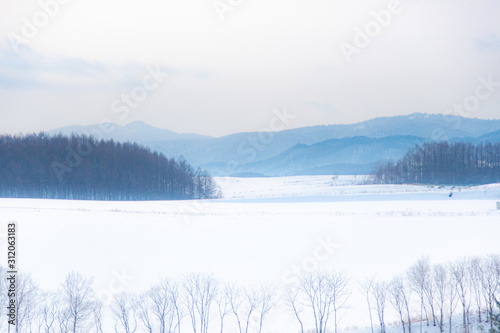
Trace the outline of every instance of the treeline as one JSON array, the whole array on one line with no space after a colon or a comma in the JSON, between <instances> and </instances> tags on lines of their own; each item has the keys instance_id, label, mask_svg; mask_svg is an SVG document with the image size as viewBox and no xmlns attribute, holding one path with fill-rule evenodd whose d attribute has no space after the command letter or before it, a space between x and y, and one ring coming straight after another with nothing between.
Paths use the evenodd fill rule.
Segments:
<instances>
[{"instance_id":1,"label":"treeline","mask_svg":"<svg viewBox=\"0 0 500 333\"><path fill-rule=\"evenodd\" d=\"M401 184L408 183L444 184L449 185L472 185L494 183L500 182L500 143L483 143L476 145L471 143L457 142L450 143L446 142L432 142L417 146L412 149L400 160L395 163L389 162L379 168L376 173L376 180L383 183Z\"/></svg>"},{"instance_id":2,"label":"treeline","mask_svg":"<svg viewBox=\"0 0 500 333\"><path fill-rule=\"evenodd\" d=\"M421 333L423 325L438 327L440 332L459 332L469 333L477 330L495 333L500 333L500 305L498 301L500 292L500 255L491 255L487 257L480 257L462 258L455 261L442 264L432 264L428 257L423 257L410 267L405 274L396 275L390 280L379 280L374 277L367 279L360 284L363 290L370 313L375 313L378 322L379 332L385 333L387 326L385 315L389 307L397 314L403 333L412 332L417 324ZM453 323L453 318L460 319Z\"/></svg>"},{"instance_id":3,"label":"treeline","mask_svg":"<svg viewBox=\"0 0 500 333\"><path fill-rule=\"evenodd\" d=\"M208 173L200 170L196 171L184 160L175 160L133 143L119 143L112 140L106 141L87 136L51 136L41 133L24 136L0 136L0 197L19 198L37 198L91 200L158 200L215 198L218 194L218 188Z\"/></svg>"},{"instance_id":4,"label":"treeline","mask_svg":"<svg viewBox=\"0 0 500 333\"><path fill-rule=\"evenodd\" d=\"M472 257L441 264L432 264L427 257L421 258L404 273L387 280L380 280L373 277L354 283L348 275L333 271L312 271L303 273L286 282L286 288L278 289L269 284L262 284L254 287L222 282L208 274L189 274L177 279L165 278L143 292L133 293L126 292L127 278L120 279L121 285L111 283L109 289L94 290L92 280L74 272L68 275L56 292L45 292L29 275L19 274L17 281L17 320L14 332L46 333L111 332L147 332L151 333L212 332L262 332L271 314L278 310L287 311L290 319L296 323L294 332L310 333L340 332L339 325L345 314L354 308L348 303L353 291L353 285L358 285L366 304L372 325L371 332L386 333L388 317L398 315L400 332L422 331L423 325L438 327L440 332L459 332L487 331L491 333L500 333L500 255L492 255L485 257ZM0 306L7 309L7 271L0 266ZM0 321L0 331L5 331L6 321Z\"/></svg>"},{"instance_id":5,"label":"treeline","mask_svg":"<svg viewBox=\"0 0 500 333\"><path fill-rule=\"evenodd\" d=\"M165 278L141 293L137 294L120 291L126 287L127 279L115 280L108 289L94 290L93 279L87 278L76 272L72 272L66 276L56 292L47 292L40 288L30 275L20 274L17 279L16 310L15 326L11 326L9 332L24 333L133 333L146 332L150 333L213 332L261 332L270 311L276 308L278 298L276 291L271 285L261 285L254 287L245 287L235 284L224 284L210 275L192 273L177 279ZM7 274L5 269L0 266L0 304L3 309L8 309L9 300L7 296ZM7 332L7 315L0 322L0 332Z\"/></svg>"}]
</instances>

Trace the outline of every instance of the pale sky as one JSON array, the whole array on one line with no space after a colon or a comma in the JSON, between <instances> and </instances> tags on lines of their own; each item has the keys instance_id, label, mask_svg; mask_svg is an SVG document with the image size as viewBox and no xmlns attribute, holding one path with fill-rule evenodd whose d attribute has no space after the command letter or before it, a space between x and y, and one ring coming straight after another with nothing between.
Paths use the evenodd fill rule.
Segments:
<instances>
[{"instance_id":1,"label":"pale sky","mask_svg":"<svg viewBox=\"0 0 500 333\"><path fill-rule=\"evenodd\" d=\"M257 131L268 127L276 109L286 109L295 116L289 127L356 122L376 117L422 112L443 113L466 100L472 102L482 78L499 84L481 88L481 100L461 115L478 118L500 118L500 5L499 0L385 0L142 0L0 0L0 133L14 133L47 130L74 124L87 125L108 121L123 124L139 120L155 126L182 133L191 132L216 136L243 131ZM348 44L358 49L348 60L340 47ZM355 44L355 38L368 29L367 45ZM150 72L156 70L170 75L151 77ZM133 97L127 105L125 100L131 93ZM379 13L379 23L373 14Z\"/></svg>"}]
</instances>

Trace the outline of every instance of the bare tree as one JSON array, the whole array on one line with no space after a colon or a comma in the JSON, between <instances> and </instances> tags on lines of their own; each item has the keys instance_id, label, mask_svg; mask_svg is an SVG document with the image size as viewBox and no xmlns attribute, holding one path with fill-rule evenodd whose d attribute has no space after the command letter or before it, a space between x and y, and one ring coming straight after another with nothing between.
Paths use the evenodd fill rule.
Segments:
<instances>
[{"instance_id":1,"label":"bare tree","mask_svg":"<svg viewBox=\"0 0 500 333\"><path fill-rule=\"evenodd\" d=\"M57 313L57 325L59 328L59 332L62 333L67 333L71 332L71 318L69 309L64 303L63 305L62 296L58 294L57 300L59 305Z\"/></svg>"},{"instance_id":2,"label":"bare tree","mask_svg":"<svg viewBox=\"0 0 500 333\"><path fill-rule=\"evenodd\" d=\"M41 327L40 332L49 333L54 331L54 327L57 317L58 307L56 299L54 294L50 293L44 293L40 296L42 301L40 305L41 321Z\"/></svg>"},{"instance_id":3,"label":"bare tree","mask_svg":"<svg viewBox=\"0 0 500 333\"><path fill-rule=\"evenodd\" d=\"M270 285L264 285L264 284L260 286L259 295L260 307L259 324L259 328L258 332L260 333L262 332L263 324L264 319L269 312L275 307L277 303L276 294L276 290Z\"/></svg>"},{"instance_id":4,"label":"bare tree","mask_svg":"<svg viewBox=\"0 0 500 333\"><path fill-rule=\"evenodd\" d=\"M409 333L411 333L412 329L412 325L410 307L411 302L412 290L408 283L404 280L404 287L402 291L404 298L405 306L407 317L408 323Z\"/></svg>"},{"instance_id":5,"label":"bare tree","mask_svg":"<svg viewBox=\"0 0 500 333\"><path fill-rule=\"evenodd\" d=\"M391 282L389 286L389 302L397 312L399 315L401 323L403 328L403 332L406 332L405 317L408 318L409 332L411 333L411 321L409 313L409 295L410 291L407 287L403 277L399 276L394 278Z\"/></svg>"},{"instance_id":6,"label":"bare tree","mask_svg":"<svg viewBox=\"0 0 500 333\"><path fill-rule=\"evenodd\" d=\"M447 267L448 269L448 291L449 295L448 299L449 305L449 332L452 333L452 322L454 310L455 310L458 302L457 286L457 282L455 276L454 277L455 267L455 263L448 263Z\"/></svg>"},{"instance_id":7,"label":"bare tree","mask_svg":"<svg viewBox=\"0 0 500 333\"><path fill-rule=\"evenodd\" d=\"M212 276L201 274L191 274L185 277L183 286L185 293L185 301L191 321L194 332L197 332L198 323L199 323L200 333L207 333L208 331L210 320L210 311L217 295L218 283Z\"/></svg>"},{"instance_id":8,"label":"bare tree","mask_svg":"<svg viewBox=\"0 0 500 333\"><path fill-rule=\"evenodd\" d=\"M330 302L331 296L328 274L321 272L316 272L314 273L309 273L302 276L299 288L304 294L307 300L307 304L312 310L314 317L316 333L322 333L326 332L328 320L331 313L331 306Z\"/></svg>"},{"instance_id":9,"label":"bare tree","mask_svg":"<svg viewBox=\"0 0 500 333\"><path fill-rule=\"evenodd\" d=\"M62 302L61 307L60 322L63 326L65 333L69 328L69 332L76 333L77 331L84 330L92 313L94 293L92 289L92 279L86 279L80 273L73 272L68 274L60 289L61 301Z\"/></svg>"},{"instance_id":10,"label":"bare tree","mask_svg":"<svg viewBox=\"0 0 500 333\"><path fill-rule=\"evenodd\" d=\"M92 310L93 314L93 318L95 331L97 333L104 333L103 330L103 325L102 321L104 304L103 303L100 299L96 299L94 302Z\"/></svg>"},{"instance_id":11,"label":"bare tree","mask_svg":"<svg viewBox=\"0 0 500 333\"><path fill-rule=\"evenodd\" d=\"M178 333L180 333L181 329L181 322L183 317L184 317L182 305L181 289L180 288L179 283L178 283L174 281L169 284L169 290L170 298L173 308L174 313L176 320L176 325L174 329L174 332L177 328Z\"/></svg>"},{"instance_id":12,"label":"bare tree","mask_svg":"<svg viewBox=\"0 0 500 333\"><path fill-rule=\"evenodd\" d=\"M311 309L315 323L316 333L323 333L327 331L328 323L331 315L334 314L335 331L337 330L338 324L342 317L340 311L344 309L351 292L349 288L350 280L345 274L337 272L328 272L317 272L307 273L301 276L298 288L304 300L303 304Z\"/></svg>"},{"instance_id":13,"label":"bare tree","mask_svg":"<svg viewBox=\"0 0 500 333\"><path fill-rule=\"evenodd\" d=\"M246 288L244 289L245 299L246 309L245 313L246 321L245 329L245 333L248 333L250 325L250 319L253 313L258 309L259 305L259 298L260 298L258 290L255 288Z\"/></svg>"},{"instance_id":14,"label":"bare tree","mask_svg":"<svg viewBox=\"0 0 500 333\"><path fill-rule=\"evenodd\" d=\"M153 333L153 323L151 318L152 314L151 315L152 301L149 296L149 292L141 295L136 299L134 308L136 308L138 318L142 323L149 333Z\"/></svg>"},{"instance_id":15,"label":"bare tree","mask_svg":"<svg viewBox=\"0 0 500 333\"><path fill-rule=\"evenodd\" d=\"M224 301L227 307L225 310L220 310L221 317L225 311L233 313L237 322L239 333L243 332L248 333L250 329L251 318L255 318L257 329L259 333L262 331L264 320L267 315L276 305L276 291L271 285L261 285L258 287L241 288L235 284L227 284L224 289Z\"/></svg>"},{"instance_id":16,"label":"bare tree","mask_svg":"<svg viewBox=\"0 0 500 333\"><path fill-rule=\"evenodd\" d=\"M422 325L424 311L426 314L427 325L429 325L427 313L425 305L425 291L427 287L428 282L430 273L430 260L427 256L423 258L419 259L417 263L411 266L407 274L410 282L415 292L419 295L420 299L420 333L422 333Z\"/></svg>"},{"instance_id":17,"label":"bare tree","mask_svg":"<svg viewBox=\"0 0 500 333\"><path fill-rule=\"evenodd\" d=\"M362 282L358 282L364 293L366 300L368 308L370 321L371 328L371 332L374 333L373 319L372 316L372 309L373 291L372 293L373 286L375 282L375 276L366 279Z\"/></svg>"},{"instance_id":18,"label":"bare tree","mask_svg":"<svg viewBox=\"0 0 500 333\"><path fill-rule=\"evenodd\" d=\"M341 272L334 272L330 274L330 282L332 290L332 303L334 316L335 332L336 333L338 332L338 325L345 314L346 313L341 312L346 309L348 300L351 295L351 291L350 286L351 282L350 278L345 274Z\"/></svg>"},{"instance_id":19,"label":"bare tree","mask_svg":"<svg viewBox=\"0 0 500 333\"><path fill-rule=\"evenodd\" d=\"M482 294L486 304L488 314L486 320L488 322L490 322L490 330L493 330L493 315L495 303L495 295L497 291L500 286L500 257L496 255L489 255L483 262L483 273L481 279Z\"/></svg>"},{"instance_id":20,"label":"bare tree","mask_svg":"<svg viewBox=\"0 0 500 333\"><path fill-rule=\"evenodd\" d=\"M372 291L376 304L376 308L379 320L380 328L381 333L386 333L385 316L385 309L388 291L388 284L383 281L379 281L374 284Z\"/></svg>"},{"instance_id":21,"label":"bare tree","mask_svg":"<svg viewBox=\"0 0 500 333\"><path fill-rule=\"evenodd\" d=\"M148 291L147 296L151 301L150 303L152 315L157 319L158 323L159 332L162 333L170 332L173 324L174 318L174 311L172 303L170 297L171 297L170 290L170 280L164 279L158 284L154 286Z\"/></svg>"},{"instance_id":22,"label":"bare tree","mask_svg":"<svg viewBox=\"0 0 500 333\"><path fill-rule=\"evenodd\" d=\"M478 320L480 324L482 321L482 294L481 279L484 274L483 269L483 259L478 257L473 257L468 260L468 267L467 265L468 270L470 286L470 291L474 299L478 314Z\"/></svg>"},{"instance_id":23,"label":"bare tree","mask_svg":"<svg viewBox=\"0 0 500 333\"><path fill-rule=\"evenodd\" d=\"M137 321L136 310L134 306L134 301L133 296L124 292L116 296L113 303L111 307L111 311L113 316L115 320L115 332L119 332L123 331L126 333L132 333L136 332L137 328Z\"/></svg>"},{"instance_id":24,"label":"bare tree","mask_svg":"<svg viewBox=\"0 0 500 333\"><path fill-rule=\"evenodd\" d=\"M236 284L226 285L226 293L228 298L232 313L233 313L237 321L239 332L240 333L242 333L242 327L240 318L239 314L240 306L241 308L243 302L242 297L242 291L240 287L239 288Z\"/></svg>"},{"instance_id":25,"label":"bare tree","mask_svg":"<svg viewBox=\"0 0 500 333\"><path fill-rule=\"evenodd\" d=\"M37 314L37 303L39 300L39 290L38 286L32 279L30 275L22 274L17 275L16 288L16 300L17 312L15 329L15 333L22 332L24 327L27 326L27 330L31 331L33 322Z\"/></svg>"},{"instance_id":26,"label":"bare tree","mask_svg":"<svg viewBox=\"0 0 500 333\"><path fill-rule=\"evenodd\" d=\"M299 332L304 333L304 329L303 322L300 316L300 315L304 310L303 306L299 299L299 294L300 292L298 288L294 287L288 287L286 290L285 294L284 299L286 305L293 313L298 322L299 322L301 330L302 331Z\"/></svg>"},{"instance_id":27,"label":"bare tree","mask_svg":"<svg viewBox=\"0 0 500 333\"><path fill-rule=\"evenodd\" d=\"M433 273L432 266L430 265L430 261L429 259L428 274L425 282L424 289L424 294L431 311L432 320L433 322L433 326L437 326L437 322L435 312L435 297L436 289L433 276L432 277Z\"/></svg>"},{"instance_id":28,"label":"bare tree","mask_svg":"<svg viewBox=\"0 0 500 333\"><path fill-rule=\"evenodd\" d=\"M448 289L450 286L448 282L449 278L448 270L445 265L439 264L434 264L432 277L433 275L434 284L436 288L436 302L439 312L439 317L437 320L440 331L442 333L444 332L444 324L445 304L448 298L449 293Z\"/></svg>"},{"instance_id":29,"label":"bare tree","mask_svg":"<svg viewBox=\"0 0 500 333\"><path fill-rule=\"evenodd\" d=\"M469 305L468 298L470 285L469 280L469 273L467 269L467 259L459 259L454 263L453 268L452 275L456 282L456 288L460 302L462 306L463 314L463 327L467 333L468 333L469 329L469 324L468 326L469 318Z\"/></svg>"},{"instance_id":30,"label":"bare tree","mask_svg":"<svg viewBox=\"0 0 500 333\"><path fill-rule=\"evenodd\" d=\"M226 315L230 313L231 309L229 290L230 286L226 284L222 286L218 289L218 293L216 298L215 301L216 302L219 315L220 323L220 333L223 333L224 327L224 322Z\"/></svg>"}]
</instances>

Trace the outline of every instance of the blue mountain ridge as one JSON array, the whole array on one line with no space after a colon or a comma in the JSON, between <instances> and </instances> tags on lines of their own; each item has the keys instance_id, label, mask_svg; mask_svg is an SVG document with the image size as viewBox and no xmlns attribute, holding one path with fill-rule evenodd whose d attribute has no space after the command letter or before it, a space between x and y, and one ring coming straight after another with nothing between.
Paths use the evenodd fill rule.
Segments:
<instances>
[{"instance_id":1,"label":"blue mountain ridge","mask_svg":"<svg viewBox=\"0 0 500 333\"><path fill-rule=\"evenodd\" d=\"M257 132L237 133L220 137L213 137L194 134L180 134L169 130L159 129L141 122L136 122L123 126L117 126L104 137L123 142L136 142L171 157L183 156L192 166L204 168L216 176L238 175L243 176L275 176L317 174L363 174L372 173L380 162L398 159L410 148L425 141L436 140L458 140L476 143L487 141L500 142L500 120L491 120L467 118L449 115L418 113L404 116L376 118L355 124L323 125L290 129L278 132ZM91 133L98 131L98 125L92 126L71 126L50 131L49 134Z\"/></svg>"}]
</instances>

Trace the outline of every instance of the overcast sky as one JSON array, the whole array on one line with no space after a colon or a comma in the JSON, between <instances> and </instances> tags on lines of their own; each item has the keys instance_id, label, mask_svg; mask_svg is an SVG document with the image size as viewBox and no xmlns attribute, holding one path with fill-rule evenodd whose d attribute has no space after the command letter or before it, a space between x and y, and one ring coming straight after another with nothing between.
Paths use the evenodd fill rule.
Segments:
<instances>
[{"instance_id":1,"label":"overcast sky","mask_svg":"<svg viewBox=\"0 0 500 333\"><path fill-rule=\"evenodd\" d=\"M40 0L0 0L0 134L47 130L74 124L88 125L108 121L123 124L139 120L155 126L182 133L189 132L219 136L240 131L255 131L268 127L276 109L285 109L296 117L288 126L297 127L312 125L356 122L376 117L415 113L443 113L466 100L472 104L481 78L500 83L500 0L403 0L399 1L328 0ZM481 100L461 114L479 118L500 118L500 85L480 88ZM371 36L368 41L357 35L367 29ZM386 22L377 23L374 13Z\"/></svg>"}]
</instances>

